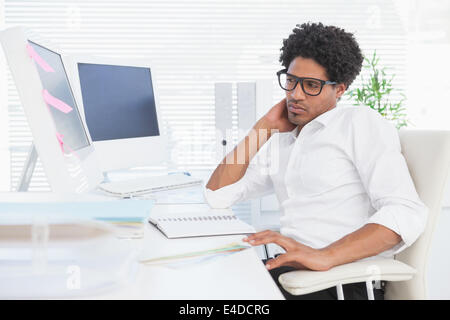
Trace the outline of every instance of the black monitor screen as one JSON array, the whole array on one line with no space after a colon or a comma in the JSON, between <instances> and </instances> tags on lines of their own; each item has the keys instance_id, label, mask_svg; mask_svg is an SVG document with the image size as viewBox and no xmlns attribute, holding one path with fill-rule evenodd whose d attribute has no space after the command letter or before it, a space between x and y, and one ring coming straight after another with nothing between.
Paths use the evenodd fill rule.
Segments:
<instances>
[{"instance_id":1,"label":"black monitor screen","mask_svg":"<svg viewBox=\"0 0 450 320\"><path fill-rule=\"evenodd\" d=\"M30 49L36 63L38 72L44 89L43 95L54 121L57 132L64 151L68 153L72 150L77 150L89 146L89 141L72 92L60 54L59 54L31 41L28 41L31 47Z\"/></svg>"},{"instance_id":2,"label":"black monitor screen","mask_svg":"<svg viewBox=\"0 0 450 320\"><path fill-rule=\"evenodd\" d=\"M78 63L78 69L85 115L88 128L93 141L99 141L142 137L159 136L159 131L152 80L151 69L145 67L123 66L86 63Z\"/></svg>"}]
</instances>

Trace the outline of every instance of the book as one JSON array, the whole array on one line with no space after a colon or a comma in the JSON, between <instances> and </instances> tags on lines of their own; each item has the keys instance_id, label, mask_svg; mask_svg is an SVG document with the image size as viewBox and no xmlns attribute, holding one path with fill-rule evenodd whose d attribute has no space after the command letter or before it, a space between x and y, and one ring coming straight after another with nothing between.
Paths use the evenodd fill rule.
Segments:
<instances>
[{"instance_id":1,"label":"book","mask_svg":"<svg viewBox=\"0 0 450 320\"><path fill-rule=\"evenodd\" d=\"M207 204L181 204L159 205L156 204L152 210L149 218L149 222L159 229L168 239L179 238L224 235L247 234L256 233L254 227L235 216L231 209L211 209Z\"/></svg>"},{"instance_id":2,"label":"book","mask_svg":"<svg viewBox=\"0 0 450 320\"><path fill-rule=\"evenodd\" d=\"M31 223L37 216L50 222L63 221L95 220L106 222L115 227L116 231L116 236L120 238L142 238L144 234L144 227L155 200L127 199L120 200L112 199L111 200L91 201L64 201L60 200L50 201L42 201L22 202L18 201L6 202L1 202L0 209L0 224L13 223Z\"/></svg>"},{"instance_id":3,"label":"book","mask_svg":"<svg viewBox=\"0 0 450 320\"><path fill-rule=\"evenodd\" d=\"M44 218L42 214L36 215L31 219L25 219L24 215L19 219L12 213L10 220L0 222L0 299L32 299L81 298L116 290L125 283L130 283L135 279L138 268L136 257L139 253L138 248L131 247L129 242L117 238L115 230L108 223L94 220L72 220L65 217L61 219L48 217Z\"/></svg>"}]
</instances>

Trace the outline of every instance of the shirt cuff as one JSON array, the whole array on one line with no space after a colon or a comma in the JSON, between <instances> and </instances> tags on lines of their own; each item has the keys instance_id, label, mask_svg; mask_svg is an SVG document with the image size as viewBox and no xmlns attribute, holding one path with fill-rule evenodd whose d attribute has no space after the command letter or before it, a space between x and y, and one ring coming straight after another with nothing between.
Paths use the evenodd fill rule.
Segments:
<instances>
[{"instance_id":1,"label":"shirt cuff","mask_svg":"<svg viewBox=\"0 0 450 320\"><path fill-rule=\"evenodd\" d=\"M402 238L401 242L393 247L394 251L394 255L402 251L414 243L424 230L426 223L428 209L424 206L420 208L414 209L402 206L400 209L399 206L392 205L390 206L384 206L371 217L368 222L382 225L397 233Z\"/></svg>"}]
</instances>

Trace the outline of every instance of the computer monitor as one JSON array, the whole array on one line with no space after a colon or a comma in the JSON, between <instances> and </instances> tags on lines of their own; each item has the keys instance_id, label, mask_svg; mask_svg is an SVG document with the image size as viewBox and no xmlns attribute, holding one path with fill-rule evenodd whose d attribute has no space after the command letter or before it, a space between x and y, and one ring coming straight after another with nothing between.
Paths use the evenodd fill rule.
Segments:
<instances>
[{"instance_id":1,"label":"computer monitor","mask_svg":"<svg viewBox=\"0 0 450 320\"><path fill-rule=\"evenodd\" d=\"M33 142L46 174L52 191L58 193L82 193L94 190L103 179L89 134L84 125L66 73L62 55L50 45L27 29L20 27L16 27L0 32L0 40L25 113L33 136Z\"/></svg>"},{"instance_id":2,"label":"computer monitor","mask_svg":"<svg viewBox=\"0 0 450 320\"><path fill-rule=\"evenodd\" d=\"M156 76L155 67L147 61L136 59L122 59L109 57L91 56L75 56L71 55L70 71L72 82L79 103L82 107L84 120L92 138L100 163L100 167L104 172L156 165L163 166L168 156L167 141L162 132L156 83L155 82Z\"/></svg>"}]
</instances>

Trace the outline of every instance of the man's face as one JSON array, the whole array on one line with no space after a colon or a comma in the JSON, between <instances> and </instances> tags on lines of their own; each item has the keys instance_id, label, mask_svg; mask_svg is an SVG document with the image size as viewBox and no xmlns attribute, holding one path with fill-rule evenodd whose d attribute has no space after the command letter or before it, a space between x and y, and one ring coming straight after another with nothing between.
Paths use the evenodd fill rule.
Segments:
<instances>
[{"instance_id":1,"label":"man's face","mask_svg":"<svg viewBox=\"0 0 450 320\"><path fill-rule=\"evenodd\" d=\"M345 84L329 85L324 85L321 92L318 96L310 96L304 93L299 82L293 91L286 91L288 118L291 123L298 125L300 129L309 122L321 114L335 107L337 100L345 91ZM299 77L306 77L324 80L335 80L328 78L325 68L310 58L297 57L291 62L287 71L290 74Z\"/></svg>"}]
</instances>

